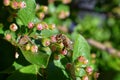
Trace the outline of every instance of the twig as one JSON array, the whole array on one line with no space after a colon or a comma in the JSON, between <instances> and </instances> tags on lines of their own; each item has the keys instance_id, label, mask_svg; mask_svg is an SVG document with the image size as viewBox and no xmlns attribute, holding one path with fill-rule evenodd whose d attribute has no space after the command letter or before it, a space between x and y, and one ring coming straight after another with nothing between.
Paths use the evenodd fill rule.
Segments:
<instances>
[{"instance_id":1,"label":"twig","mask_svg":"<svg viewBox=\"0 0 120 80\"><path fill-rule=\"evenodd\" d=\"M112 47L109 47L103 44L92 39L87 39L88 43L93 46L101 50L102 50L106 51L112 55L116 55L116 56L120 57L120 51L119 51Z\"/></svg>"}]
</instances>

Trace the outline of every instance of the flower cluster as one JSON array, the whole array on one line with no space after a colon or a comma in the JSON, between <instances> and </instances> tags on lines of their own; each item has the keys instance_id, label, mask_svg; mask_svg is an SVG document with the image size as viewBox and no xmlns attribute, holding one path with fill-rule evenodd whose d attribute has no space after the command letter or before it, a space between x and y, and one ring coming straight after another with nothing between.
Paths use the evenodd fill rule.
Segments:
<instances>
[{"instance_id":1,"label":"flower cluster","mask_svg":"<svg viewBox=\"0 0 120 80\"><path fill-rule=\"evenodd\" d=\"M24 1L18 2L14 0L10 1L12 0L3 0L4 7L5 6L9 6L13 9L18 9L25 8L26 7L26 3Z\"/></svg>"}]
</instances>

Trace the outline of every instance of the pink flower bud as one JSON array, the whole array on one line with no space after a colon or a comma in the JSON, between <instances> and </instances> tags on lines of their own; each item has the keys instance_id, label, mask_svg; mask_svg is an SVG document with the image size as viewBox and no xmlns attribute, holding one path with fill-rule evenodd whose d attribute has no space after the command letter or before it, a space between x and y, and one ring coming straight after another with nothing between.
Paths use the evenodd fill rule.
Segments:
<instances>
[{"instance_id":1,"label":"pink flower bud","mask_svg":"<svg viewBox=\"0 0 120 80\"><path fill-rule=\"evenodd\" d=\"M18 2L14 1L11 2L11 7L14 9L18 9L19 7L19 6Z\"/></svg>"},{"instance_id":2,"label":"pink flower bud","mask_svg":"<svg viewBox=\"0 0 120 80\"><path fill-rule=\"evenodd\" d=\"M12 37L11 34L6 34L5 39L9 41L9 39L10 41Z\"/></svg>"},{"instance_id":3,"label":"pink flower bud","mask_svg":"<svg viewBox=\"0 0 120 80\"><path fill-rule=\"evenodd\" d=\"M32 46L31 47L31 52L35 53L38 52L38 46L34 45Z\"/></svg>"},{"instance_id":4,"label":"pink flower bud","mask_svg":"<svg viewBox=\"0 0 120 80\"><path fill-rule=\"evenodd\" d=\"M23 1L19 3L19 7L21 8L25 8L26 7L26 3Z\"/></svg>"},{"instance_id":5,"label":"pink flower bud","mask_svg":"<svg viewBox=\"0 0 120 80\"><path fill-rule=\"evenodd\" d=\"M73 0L62 0L62 3L67 4L71 2Z\"/></svg>"},{"instance_id":6,"label":"pink flower bud","mask_svg":"<svg viewBox=\"0 0 120 80\"><path fill-rule=\"evenodd\" d=\"M56 40L56 36L51 36L51 42L54 42L52 43L57 42Z\"/></svg>"},{"instance_id":7,"label":"pink flower bud","mask_svg":"<svg viewBox=\"0 0 120 80\"><path fill-rule=\"evenodd\" d=\"M10 26L10 30L15 32L18 28L18 26L14 23L13 22Z\"/></svg>"},{"instance_id":8,"label":"pink flower bud","mask_svg":"<svg viewBox=\"0 0 120 80\"><path fill-rule=\"evenodd\" d=\"M49 46L50 45L50 41L48 39L45 43L46 46Z\"/></svg>"},{"instance_id":9,"label":"pink flower bud","mask_svg":"<svg viewBox=\"0 0 120 80\"><path fill-rule=\"evenodd\" d=\"M90 66L89 67L85 67L87 68L85 69L88 74L91 74L93 70L92 69Z\"/></svg>"},{"instance_id":10,"label":"pink flower bud","mask_svg":"<svg viewBox=\"0 0 120 80\"><path fill-rule=\"evenodd\" d=\"M85 57L83 56L79 56L78 59L78 61L83 63L85 61Z\"/></svg>"},{"instance_id":11,"label":"pink flower bud","mask_svg":"<svg viewBox=\"0 0 120 80\"><path fill-rule=\"evenodd\" d=\"M34 23L33 22L29 22L28 25L29 30L30 29L34 27Z\"/></svg>"},{"instance_id":12,"label":"pink flower bud","mask_svg":"<svg viewBox=\"0 0 120 80\"><path fill-rule=\"evenodd\" d=\"M89 80L88 76L84 76L83 75L82 80Z\"/></svg>"},{"instance_id":13,"label":"pink flower bud","mask_svg":"<svg viewBox=\"0 0 120 80\"><path fill-rule=\"evenodd\" d=\"M61 51L61 54L66 55L67 55L67 50L65 49Z\"/></svg>"},{"instance_id":14,"label":"pink flower bud","mask_svg":"<svg viewBox=\"0 0 120 80\"><path fill-rule=\"evenodd\" d=\"M3 0L3 4L6 6L9 6L10 4L10 0Z\"/></svg>"},{"instance_id":15,"label":"pink flower bud","mask_svg":"<svg viewBox=\"0 0 120 80\"><path fill-rule=\"evenodd\" d=\"M43 39L42 42L43 46L49 46L50 44L50 40L48 39Z\"/></svg>"},{"instance_id":16,"label":"pink flower bud","mask_svg":"<svg viewBox=\"0 0 120 80\"><path fill-rule=\"evenodd\" d=\"M37 24L37 30L42 30L43 29L43 25L41 24Z\"/></svg>"},{"instance_id":17,"label":"pink flower bud","mask_svg":"<svg viewBox=\"0 0 120 80\"><path fill-rule=\"evenodd\" d=\"M41 12L39 13L37 13L38 18L41 20L45 17L45 13Z\"/></svg>"}]
</instances>

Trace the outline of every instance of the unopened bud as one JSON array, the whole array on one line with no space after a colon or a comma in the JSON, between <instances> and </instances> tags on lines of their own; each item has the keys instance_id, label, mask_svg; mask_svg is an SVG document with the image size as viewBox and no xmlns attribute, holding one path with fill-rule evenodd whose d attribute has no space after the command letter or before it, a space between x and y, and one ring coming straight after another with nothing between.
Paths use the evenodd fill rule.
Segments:
<instances>
[{"instance_id":1,"label":"unopened bud","mask_svg":"<svg viewBox=\"0 0 120 80\"><path fill-rule=\"evenodd\" d=\"M3 4L6 6L9 6L10 4L10 0L3 0Z\"/></svg>"},{"instance_id":2,"label":"unopened bud","mask_svg":"<svg viewBox=\"0 0 120 80\"><path fill-rule=\"evenodd\" d=\"M41 20L45 17L45 13L41 12L39 13L37 13L38 18Z\"/></svg>"},{"instance_id":3,"label":"unopened bud","mask_svg":"<svg viewBox=\"0 0 120 80\"><path fill-rule=\"evenodd\" d=\"M34 27L34 23L33 22L29 22L28 25L29 30L30 29Z\"/></svg>"},{"instance_id":4,"label":"unopened bud","mask_svg":"<svg viewBox=\"0 0 120 80\"><path fill-rule=\"evenodd\" d=\"M83 75L82 80L89 80L88 76L84 76Z\"/></svg>"},{"instance_id":5,"label":"unopened bud","mask_svg":"<svg viewBox=\"0 0 120 80\"><path fill-rule=\"evenodd\" d=\"M68 4L71 3L72 0L62 0L63 5L64 4Z\"/></svg>"},{"instance_id":6,"label":"unopened bud","mask_svg":"<svg viewBox=\"0 0 120 80\"><path fill-rule=\"evenodd\" d=\"M88 64L88 60L87 59L83 61L83 64Z\"/></svg>"},{"instance_id":7,"label":"unopened bud","mask_svg":"<svg viewBox=\"0 0 120 80\"><path fill-rule=\"evenodd\" d=\"M48 8L49 7L45 6L40 7L44 10L42 11L46 13L48 10Z\"/></svg>"},{"instance_id":8,"label":"unopened bud","mask_svg":"<svg viewBox=\"0 0 120 80\"><path fill-rule=\"evenodd\" d=\"M19 7L19 3L15 1L12 1L11 3L11 7L14 9L18 9Z\"/></svg>"},{"instance_id":9,"label":"unopened bud","mask_svg":"<svg viewBox=\"0 0 120 80\"><path fill-rule=\"evenodd\" d=\"M66 15L64 11L61 11L58 16L60 19L65 19L66 17Z\"/></svg>"},{"instance_id":10,"label":"unopened bud","mask_svg":"<svg viewBox=\"0 0 120 80\"><path fill-rule=\"evenodd\" d=\"M32 46L31 47L31 52L36 53L34 52L38 52L38 46L34 45Z\"/></svg>"},{"instance_id":11,"label":"unopened bud","mask_svg":"<svg viewBox=\"0 0 120 80\"><path fill-rule=\"evenodd\" d=\"M69 52L65 49L60 52L62 53L60 54L67 55L67 52Z\"/></svg>"},{"instance_id":12,"label":"unopened bud","mask_svg":"<svg viewBox=\"0 0 120 80\"><path fill-rule=\"evenodd\" d=\"M54 35L55 36L51 36L51 42L54 42L52 43L57 42L56 40L56 36Z\"/></svg>"},{"instance_id":13,"label":"unopened bud","mask_svg":"<svg viewBox=\"0 0 120 80\"><path fill-rule=\"evenodd\" d=\"M21 8L25 8L26 7L26 3L23 1L19 3L19 7Z\"/></svg>"},{"instance_id":14,"label":"unopened bud","mask_svg":"<svg viewBox=\"0 0 120 80\"><path fill-rule=\"evenodd\" d=\"M59 44L59 48L62 49L63 49L64 45L62 42L60 43Z\"/></svg>"},{"instance_id":15,"label":"unopened bud","mask_svg":"<svg viewBox=\"0 0 120 80\"><path fill-rule=\"evenodd\" d=\"M70 12L66 11L68 12L65 12L66 17L68 17L70 14Z\"/></svg>"},{"instance_id":16,"label":"unopened bud","mask_svg":"<svg viewBox=\"0 0 120 80\"><path fill-rule=\"evenodd\" d=\"M30 50L31 45L29 44L27 44L26 47L25 47L27 51Z\"/></svg>"},{"instance_id":17,"label":"unopened bud","mask_svg":"<svg viewBox=\"0 0 120 80\"><path fill-rule=\"evenodd\" d=\"M51 24L50 26L49 24L49 28L52 30L55 29L56 25L55 27L55 24Z\"/></svg>"},{"instance_id":18,"label":"unopened bud","mask_svg":"<svg viewBox=\"0 0 120 80\"><path fill-rule=\"evenodd\" d=\"M43 25L39 23L38 25L37 23L37 30L42 30L43 29Z\"/></svg>"},{"instance_id":19,"label":"unopened bud","mask_svg":"<svg viewBox=\"0 0 120 80\"><path fill-rule=\"evenodd\" d=\"M79 56L78 59L79 62L83 63L85 61L85 57L83 56Z\"/></svg>"},{"instance_id":20,"label":"unopened bud","mask_svg":"<svg viewBox=\"0 0 120 80\"><path fill-rule=\"evenodd\" d=\"M15 32L18 28L18 26L14 23L13 22L10 26L10 30Z\"/></svg>"},{"instance_id":21,"label":"unopened bud","mask_svg":"<svg viewBox=\"0 0 120 80\"><path fill-rule=\"evenodd\" d=\"M12 37L11 34L6 34L5 39L9 41L9 39L10 41Z\"/></svg>"},{"instance_id":22,"label":"unopened bud","mask_svg":"<svg viewBox=\"0 0 120 80\"><path fill-rule=\"evenodd\" d=\"M88 74L90 75L92 73L93 69L89 66L90 67L86 67L86 69L85 69Z\"/></svg>"},{"instance_id":23,"label":"unopened bud","mask_svg":"<svg viewBox=\"0 0 120 80\"><path fill-rule=\"evenodd\" d=\"M43 39L42 42L43 46L49 46L50 44L50 40L48 39Z\"/></svg>"},{"instance_id":24,"label":"unopened bud","mask_svg":"<svg viewBox=\"0 0 120 80\"><path fill-rule=\"evenodd\" d=\"M43 22L42 24L44 28L44 29L48 29L49 28L47 24L48 23Z\"/></svg>"},{"instance_id":25,"label":"unopened bud","mask_svg":"<svg viewBox=\"0 0 120 80\"><path fill-rule=\"evenodd\" d=\"M49 46L50 45L50 41L48 41L50 40L46 41L46 46Z\"/></svg>"}]
</instances>

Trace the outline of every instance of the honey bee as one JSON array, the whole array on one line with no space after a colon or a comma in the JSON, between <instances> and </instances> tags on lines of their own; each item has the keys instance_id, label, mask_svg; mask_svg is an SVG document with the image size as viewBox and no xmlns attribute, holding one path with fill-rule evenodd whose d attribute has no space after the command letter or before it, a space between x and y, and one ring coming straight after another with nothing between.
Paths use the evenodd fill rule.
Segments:
<instances>
[{"instance_id":1,"label":"honey bee","mask_svg":"<svg viewBox=\"0 0 120 80\"><path fill-rule=\"evenodd\" d=\"M61 42L65 45L63 46L68 49L72 49L72 42L68 37L63 34L58 34L57 36L56 34L56 39L58 43L62 43Z\"/></svg>"}]
</instances>

